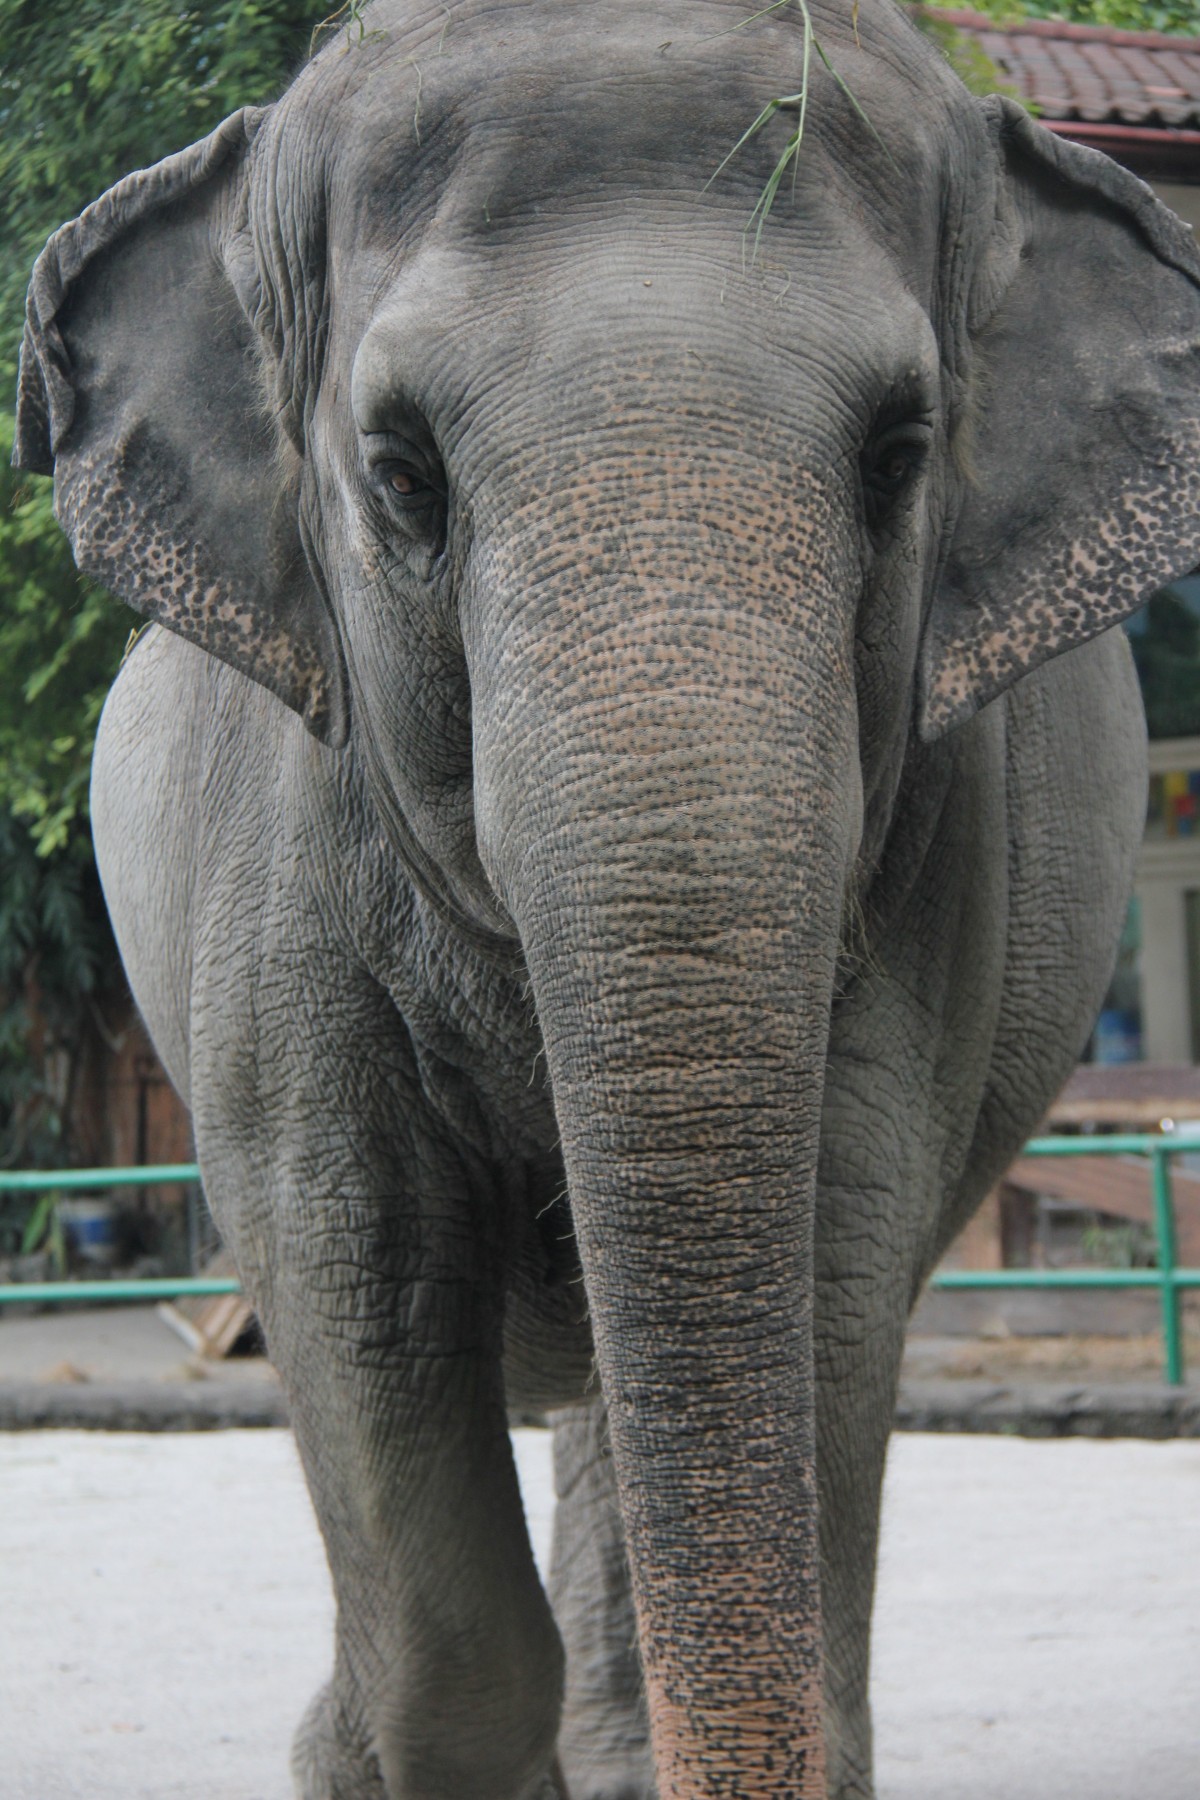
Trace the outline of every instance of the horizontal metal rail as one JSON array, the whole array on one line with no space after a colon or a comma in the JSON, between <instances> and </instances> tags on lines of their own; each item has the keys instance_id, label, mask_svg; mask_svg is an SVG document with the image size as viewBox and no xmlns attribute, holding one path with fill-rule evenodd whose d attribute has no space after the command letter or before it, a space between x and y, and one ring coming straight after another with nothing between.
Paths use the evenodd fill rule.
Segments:
<instances>
[{"instance_id":1,"label":"horizontal metal rail","mask_svg":"<svg viewBox=\"0 0 1200 1800\"><path fill-rule=\"evenodd\" d=\"M1049 1270L1008 1268L996 1270L943 1270L933 1275L931 1283L939 1289L1026 1288L1030 1289L1105 1288L1159 1288L1167 1281L1181 1288L1200 1288L1200 1270L1173 1269L1168 1276L1158 1269Z\"/></svg>"},{"instance_id":2,"label":"horizontal metal rail","mask_svg":"<svg viewBox=\"0 0 1200 1800\"><path fill-rule=\"evenodd\" d=\"M1037 1157L1138 1155L1150 1158L1158 1259L1155 1269L1053 1270L939 1270L931 1278L929 1286L938 1291L1001 1290L1069 1290L1158 1289L1160 1293L1166 1380L1178 1386L1186 1379L1180 1299L1183 1290L1200 1289L1200 1269L1179 1268L1176 1258L1176 1236L1171 1180L1171 1157L1185 1153L1200 1154L1200 1131L1165 1135L1143 1134L1035 1138L1025 1146L1024 1155ZM0 1284L0 1305L219 1296L238 1293L241 1285L233 1278L182 1277L129 1280L93 1280ZM113 1169L42 1171L0 1171L0 1193L93 1192L119 1187L198 1182L200 1172L196 1164L171 1164Z\"/></svg>"},{"instance_id":3,"label":"horizontal metal rail","mask_svg":"<svg viewBox=\"0 0 1200 1800\"><path fill-rule=\"evenodd\" d=\"M86 1279L0 1285L0 1303L36 1303L111 1302L221 1296L241 1293L240 1284L236 1278L164 1277L120 1280Z\"/></svg>"},{"instance_id":4,"label":"horizontal metal rail","mask_svg":"<svg viewBox=\"0 0 1200 1800\"><path fill-rule=\"evenodd\" d=\"M45 1171L0 1171L0 1193L59 1190L63 1192L97 1191L120 1186L139 1186L197 1182L200 1178L199 1169L195 1162L105 1169Z\"/></svg>"}]
</instances>

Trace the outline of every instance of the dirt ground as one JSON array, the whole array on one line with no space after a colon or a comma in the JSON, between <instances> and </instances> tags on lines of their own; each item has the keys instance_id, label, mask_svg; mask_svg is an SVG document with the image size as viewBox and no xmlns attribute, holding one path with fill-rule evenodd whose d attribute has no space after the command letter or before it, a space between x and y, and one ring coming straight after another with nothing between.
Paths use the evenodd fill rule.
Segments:
<instances>
[{"instance_id":1,"label":"dirt ground","mask_svg":"<svg viewBox=\"0 0 1200 1800\"><path fill-rule=\"evenodd\" d=\"M1084 1335L1028 1337L1014 1335L980 1338L909 1336L902 1373L909 1379L988 1380L999 1382L1077 1382L1083 1385L1116 1385L1163 1380L1163 1339L1158 1332L1125 1337ZM1188 1332L1185 1337L1185 1366L1190 1384L1200 1384L1200 1333Z\"/></svg>"},{"instance_id":2,"label":"dirt ground","mask_svg":"<svg viewBox=\"0 0 1200 1800\"><path fill-rule=\"evenodd\" d=\"M151 1306L114 1305L25 1313L0 1308L0 1382L82 1384L145 1380L161 1383L273 1383L274 1373L263 1357L240 1357L214 1362L194 1355ZM1162 1381L1162 1338L1157 1332L1125 1337L1086 1335L964 1337L910 1334L902 1373L907 1380L986 1380L998 1383L1108 1385ZM1200 1386L1200 1330L1186 1337L1186 1364L1191 1385Z\"/></svg>"}]
</instances>

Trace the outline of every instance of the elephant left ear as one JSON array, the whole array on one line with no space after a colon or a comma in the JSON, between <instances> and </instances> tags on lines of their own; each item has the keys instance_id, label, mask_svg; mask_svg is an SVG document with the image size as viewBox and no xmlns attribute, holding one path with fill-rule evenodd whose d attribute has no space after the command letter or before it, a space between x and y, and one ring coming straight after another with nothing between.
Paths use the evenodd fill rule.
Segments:
<instances>
[{"instance_id":1,"label":"elephant left ear","mask_svg":"<svg viewBox=\"0 0 1200 1800\"><path fill-rule=\"evenodd\" d=\"M967 395L955 445L962 497L928 618L918 673L918 730L927 742L966 719L1032 668L1116 624L1140 607L1158 587L1200 565L1200 258L1190 232L1139 180L1106 157L1055 137L1008 100L984 102L1000 168L996 225L972 294Z\"/></svg>"},{"instance_id":2,"label":"elephant left ear","mask_svg":"<svg viewBox=\"0 0 1200 1800\"><path fill-rule=\"evenodd\" d=\"M193 641L281 698L319 739L336 748L346 741L350 703L341 640L303 524L303 443L284 401L284 368L264 291L250 215L250 164L267 112L244 108L195 145L127 177L53 235L37 262L30 285L19 379L16 466L55 476L55 510L70 539L77 565L137 610Z\"/></svg>"}]
</instances>

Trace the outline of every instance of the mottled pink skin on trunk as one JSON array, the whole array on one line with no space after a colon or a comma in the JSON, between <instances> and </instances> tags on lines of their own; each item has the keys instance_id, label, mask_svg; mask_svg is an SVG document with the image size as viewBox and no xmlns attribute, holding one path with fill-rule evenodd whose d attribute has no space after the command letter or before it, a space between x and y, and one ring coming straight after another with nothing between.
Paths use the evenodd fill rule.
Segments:
<instances>
[{"instance_id":1,"label":"mottled pink skin on trunk","mask_svg":"<svg viewBox=\"0 0 1200 1800\"><path fill-rule=\"evenodd\" d=\"M629 1547L659 1790L664 1800L825 1800L811 1321L815 1160L832 978L845 883L855 847L848 636L823 529L835 502L813 479L776 491L726 446L699 441L684 460L631 453L559 485L553 520L536 532L520 521L523 607L488 640L473 682L480 844L485 866L519 926L547 1052ZM493 541L485 581L490 592L513 591L516 577ZM531 534L549 547L544 563L528 563Z\"/></svg>"},{"instance_id":2,"label":"mottled pink skin on trunk","mask_svg":"<svg viewBox=\"0 0 1200 1800\"><path fill-rule=\"evenodd\" d=\"M603 1081L571 1080L558 1109L629 1546L660 1793L695 1800L745 1795L823 1795L820 1674L821 1648L811 1357L811 1165L804 1133L757 1097L780 1083L778 1069L747 1066L739 1041L754 1009L752 999L742 1015L713 1001L711 1025L691 1011L693 1038L666 1085L680 1089L652 1122L636 1092L636 1048L627 1068ZM554 1079L571 1064L557 1048L555 980L534 979ZM722 1025L741 1063L744 1102L729 1097L730 1071L715 1066L710 1042ZM639 1023L637 998L625 1001L629 1035L653 1039L654 1021ZM633 1153L620 1140L656 1136L663 1148Z\"/></svg>"}]
</instances>

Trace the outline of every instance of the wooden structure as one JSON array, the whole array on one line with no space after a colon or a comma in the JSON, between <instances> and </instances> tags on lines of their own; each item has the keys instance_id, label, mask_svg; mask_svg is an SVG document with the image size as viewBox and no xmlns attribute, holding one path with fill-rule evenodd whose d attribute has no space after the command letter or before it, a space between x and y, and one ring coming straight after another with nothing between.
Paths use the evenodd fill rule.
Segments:
<instances>
[{"instance_id":1,"label":"wooden structure","mask_svg":"<svg viewBox=\"0 0 1200 1800\"><path fill-rule=\"evenodd\" d=\"M1141 1227L1149 1234L1153 1223L1150 1170L1146 1158L1083 1156L1066 1158L1019 1157L957 1240L945 1262L947 1267L983 1270L1047 1265L1045 1232L1038 1229L1043 1202L1065 1214L1093 1215L1096 1228ZM1115 1066L1085 1065L1078 1067L1050 1109L1041 1128L1045 1133L1104 1132L1153 1132L1200 1120L1200 1069L1192 1065L1127 1064ZM1200 1268L1200 1172L1177 1161L1173 1174L1178 1262Z\"/></svg>"},{"instance_id":2,"label":"wooden structure","mask_svg":"<svg viewBox=\"0 0 1200 1800\"><path fill-rule=\"evenodd\" d=\"M241 1294L200 1298L181 1298L161 1303L157 1309L160 1317L187 1343L194 1353L206 1358L218 1359L228 1356L251 1331L257 1330L252 1306ZM228 1252L222 1249L205 1266L202 1272L205 1277L237 1277L237 1271Z\"/></svg>"}]
</instances>

